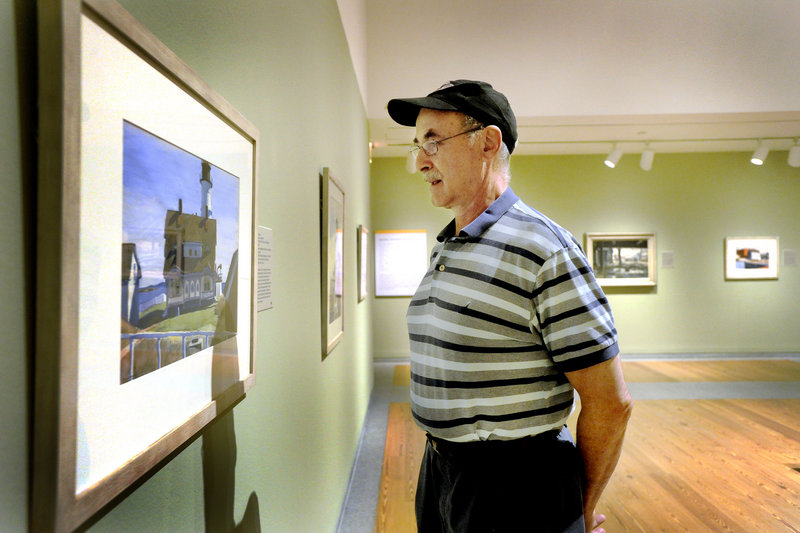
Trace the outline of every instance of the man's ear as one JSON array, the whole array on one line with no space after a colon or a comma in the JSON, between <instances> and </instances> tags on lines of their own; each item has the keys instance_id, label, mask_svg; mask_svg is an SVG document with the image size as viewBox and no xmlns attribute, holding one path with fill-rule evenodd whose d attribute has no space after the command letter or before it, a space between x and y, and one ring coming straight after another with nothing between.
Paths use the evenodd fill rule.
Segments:
<instances>
[{"instance_id":1,"label":"man's ear","mask_svg":"<svg viewBox=\"0 0 800 533\"><path fill-rule=\"evenodd\" d=\"M502 143L502 134L500 129L497 126L491 125L485 128L484 154L492 158L493 158L499 150Z\"/></svg>"}]
</instances>

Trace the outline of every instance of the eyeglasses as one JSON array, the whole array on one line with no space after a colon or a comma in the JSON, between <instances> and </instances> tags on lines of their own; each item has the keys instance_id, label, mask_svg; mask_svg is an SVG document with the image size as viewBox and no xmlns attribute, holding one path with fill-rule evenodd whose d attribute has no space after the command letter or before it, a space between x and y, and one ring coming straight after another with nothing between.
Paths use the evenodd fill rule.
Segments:
<instances>
[{"instance_id":1,"label":"eyeglasses","mask_svg":"<svg viewBox=\"0 0 800 533\"><path fill-rule=\"evenodd\" d=\"M479 126L443 139L426 141L420 145L413 145L409 150L414 157L418 156L420 149L424 150L425 153L430 156L435 155L438 151L438 145L443 142L450 139L463 135L484 129L486 126Z\"/></svg>"}]
</instances>

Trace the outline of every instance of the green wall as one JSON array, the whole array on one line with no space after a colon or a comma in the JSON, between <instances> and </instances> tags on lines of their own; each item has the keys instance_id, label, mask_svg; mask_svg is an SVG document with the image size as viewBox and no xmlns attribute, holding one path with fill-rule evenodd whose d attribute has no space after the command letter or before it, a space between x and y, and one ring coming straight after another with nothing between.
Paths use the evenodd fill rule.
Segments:
<instances>
[{"instance_id":1,"label":"green wall","mask_svg":"<svg viewBox=\"0 0 800 533\"><path fill-rule=\"evenodd\" d=\"M0 160L0 181L3 191L0 195L0 240L3 250L0 254L0 293L3 297L0 307L0 337L3 343L0 352L0 432L0 531L12 533L24 531L27 526L28 458L28 395L31 388L28 379L32 346L30 319L32 308L28 287L33 278L26 252L32 243L26 222L30 218L29 205L23 192L30 189L23 179L23 169L30 171L31 154L20 132L22 117L31 118L18 107L21 93L30 110L32 103L18 87L19 72L26 72L25 65L17 66L18 41L20 53L36 53L29 49L30 40L25 38L25 31L33 22L30 9L22 9L16 15L11 2L0 2L0 94L0 144L4 153ZM18 20L23 26L18 40L15 25ZM29 142L34 131L28 131Z\"/></svg>"},{"instance_id":2,"label":"green wall","mask_svg":"<svg viewBox=\"0 0 800 533\"><path fill-rule=\"evenodd\" d=\"M656 232L659 264L657 287L650 289L607 288L625 354L800 352L800 268L781 264L778 281L723 281L723 245L726 236L779 236L781 249L800 250L800 170L786 165L786 152L771 152L763 168L749 164L749 153L720 153L657 154L651 172L640 170L637 155L625 155L615 170L604 167L601 155L545 156L512 156L512 188L523 200L560 223L582 241L586 232ZM448 210L433 208L420 174L407 174L403 158L381 158L372 163L372 229L427 229L429 245L451 216ZM376 358L409 357L404 318L409 298L376 298L374 304L374 353ZM661 252L674 252L674 269L660 268Z\"/></svg>"},{"instance_id":3,"label":"green wall","mask_svg":"<svg viewBox=\"0 0 800 533\"><path fill-rule=\"evenodd\" d=\"M123 5L260 130L257 212L259 223L273 229L273 308L257 315L256 383L244 400L113 508L101 514L89 529L100 532L153 532L230 531L234 523L242 523L242 531L331 532L336 528L372 386L371 301L356 303L356 227L370 220L367 122L335 0L259 0L171 2L160 0L123 0ZM36 101L17 95L17 64L35 66L35 40L14 38L14 19L28 20L23 34L35 39L34 2L0 2L0 82L5 96L0 104L2 145L6 156L0 159L4 192L0 196L0 233L5 253L0 254L3 298L0 308L3 348L0 352L0 427L4 428L0 443L0 531L14 533L27 530L30 366L32 347L30 340L32 302L24 250L35 245L35 228L24 208L34 191L24 191L37 177L23 166L25 155L19 146L35 138L35 131L21 126L20 114L29 119ZM345 188L345 338L323 363L320 356L319 170L327 165Z\"/></svg>"}]
</instances>

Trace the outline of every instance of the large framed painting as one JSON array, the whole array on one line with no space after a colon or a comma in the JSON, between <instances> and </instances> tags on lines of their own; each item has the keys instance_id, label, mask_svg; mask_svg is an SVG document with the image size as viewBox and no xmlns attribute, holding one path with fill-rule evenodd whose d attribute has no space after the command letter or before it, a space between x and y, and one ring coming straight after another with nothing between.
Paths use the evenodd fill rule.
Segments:
<instances>
[{"instance_id":1,"label":"large framed painting","mask_svg":"<svg viewBox=\"0 0 800 533\"><path fill-rule=\"evenodd\" d=\"M586 253L599 284L605 286L633 287L638 286L655 286L657 282L656 263L656 237L654 233L586 233Z\"/></svg>"},{"instance_id":2,"label":"large framed painting","mask_svg":"<svg viewBox=\"0 0 800 533\"><path fill-rule=\"evenodd\" d=\"M331 174L326 166L320 174L321 236L321 336L322 360L326 358L343 338L344 330L344 292L343 288L344 282L344 208L345 192L341 185Z\"/></svg>"},{"instance_id":3,"label":"large framed painting","mask_svg":"<svg viewBox=\"0 0 800 533\"><path fill-rule=\"evenodd\" d=\"M147 476L224 410L236 404L254 384L253 244L257 129L113 0L63 0L39 2L40 108L39 206L32 513L32 531L73 531L134 484Z\"/></svg>"},{"instance_id":4,"label":"large framed painting","mask_svg":"<svg viewBox=\"0 0 800 533\"><path fill-rule=\"evenodd\" d=\"M779 237L726 237L725 242L725 280L778 280L779 250Z\"/></svg>"}]
</instances>

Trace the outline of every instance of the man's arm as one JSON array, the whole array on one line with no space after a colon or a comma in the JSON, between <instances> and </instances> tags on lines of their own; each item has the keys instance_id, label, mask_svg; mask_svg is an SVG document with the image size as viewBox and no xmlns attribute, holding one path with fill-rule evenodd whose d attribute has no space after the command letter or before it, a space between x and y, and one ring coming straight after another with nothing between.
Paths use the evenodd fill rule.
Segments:
<instances>
[{"instance_id":1,"label":"man's arm","mask_svg":"<svg viewBox=\"0 0 800 533\"><path fill-rule=\"evenodd\" d=\"M621 452L623 439L632 408L632 400L624 380L619 355L614 358L588 368L567 373L567 377L580 396L581 408L577 423L577 445L583 459L585 471L584 492L584 513L587 532L593 531L595 526L595 507L616 466ZM606 518L598 516L598 525Z\"/></svg>"}]
</instances>

